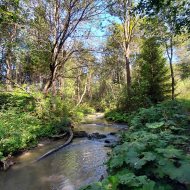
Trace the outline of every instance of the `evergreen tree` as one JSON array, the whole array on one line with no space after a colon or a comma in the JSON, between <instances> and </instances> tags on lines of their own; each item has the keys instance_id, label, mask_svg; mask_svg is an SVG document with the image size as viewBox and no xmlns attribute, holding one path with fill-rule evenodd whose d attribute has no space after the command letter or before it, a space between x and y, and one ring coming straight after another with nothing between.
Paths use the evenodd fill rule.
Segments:
<instances>
[{"instance_id":1,"label":"evergreen tree","mask_svg":"<svg viewBox=\"0 0 190 190\"><path fill-rule=\"evenodd\" d=\"M162 101L166 99L168 94L171 90L168 81L169 79L168 70L166 66L166 59L162 56L164 55L159 43L157 42L156 38L152 37L153 38L145 39L143 43L141 52L137 61L136 68L137 74L135 81L135 83L140 86L139 87L142 93L154 104Z\"/></svg>"}]
</instances>

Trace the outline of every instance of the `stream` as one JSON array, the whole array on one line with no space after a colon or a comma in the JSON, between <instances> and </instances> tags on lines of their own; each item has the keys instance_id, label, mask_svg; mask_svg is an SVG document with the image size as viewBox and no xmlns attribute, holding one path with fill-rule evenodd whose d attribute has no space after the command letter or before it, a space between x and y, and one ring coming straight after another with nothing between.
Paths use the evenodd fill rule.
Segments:
<instances>
[{"instance_id":1,"label":"stream","mask_svg":"<svg viewBox=\"0 0 190 190\"><path fill-rule=\"evenodd\" d=\"M105 134L108 136L103 139L95 139L89 140L86 138L78 138L74 139L72 143L66 147L38 162L32 162L49 150L64 143L63 140L55 141L48 143L42 144L44 143L39 144L37 148L24 153L21 155L15 158L17 164L11 167L8 171L4 172L0 172L0 190L77 190L81 187L88 184L99 180L102 175L106 177L106 168L104 163L108 159L107 153L112 150L104 145L106 145L105 140L115 141L119 140L117 136L110 135L111 132L116 132L121 129L127 127L124 125L107 123L102 114L100 113L96 113L88 116L84 121L76 130L82 131L81 130L85 131L90 134L97 132L101 134Z\"/></svg>"}]
</instances>

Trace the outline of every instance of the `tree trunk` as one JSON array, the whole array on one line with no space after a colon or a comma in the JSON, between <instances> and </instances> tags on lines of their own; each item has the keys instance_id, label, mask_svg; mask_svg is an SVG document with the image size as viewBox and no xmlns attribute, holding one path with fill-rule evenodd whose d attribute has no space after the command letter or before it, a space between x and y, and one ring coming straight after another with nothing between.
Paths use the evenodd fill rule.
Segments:
<instances>
[{"instance_id":1,"label":"tree trunk","mask_svg":"<svg viewBox=\"0 0 190 190\"><path fill-rule=\"evenodd\" d=\"M130 95L131 81L131 75L130 68L129 53L129 44L127 44L126 47L125 64L126 64L126 75L127 89L128 95Z\"/></svg>"},{"instance_id":2,"label":"tree trunk","mask_svg":"<svg viewBox=\"0 0 190 190\"><path fill-rule=\"evenodd\" d=\"M55 66L54 67L55 64L52 65L54 66L50 65L51 74L46 84L45 85L44 89L43 90L44 94L47 94L52 86L52 85L56 78L56 70L57 70Z\"/></svg>"},{"instance_id":3,"label":"tree trunk","mask_svg":"<svg viewBox=\"0 0 190 190\"><path fill-rule=\"evenodd\" d=\"M124 42L125 58L126 75L127 91L128 97L130 94L131 82L130 65L129 57L130 55L130 50L129 46L131 41L132 35L131 31L130 30L131 22L130 9L132 5L132 4L131 0L127 0L129 1L124 1L124 11L125 9L124 18L124 22L125 20L123 27L124 25Z\"/></svg>"},{"instance_id":4,"label":"tree trunk","mask_svg":"<svg viewBox=\"0 0 190 190\"><path fill-rule=\"evenodd\" d=\"M77 78L77 82L76 80L77 84L76 92L77 96L77 102L81 101L80 100L80 88L79 75Z\"/></svg>"},{"instance_id":5,"label":"tree trunk","mask_svg":"<svg viewBox=\"0 0 190 190\"><path fill-rule=\"evenodd\" d=\"M172 87L172 100L176 99L175 98L175 81L173 68L172 61L172 59L170 59L170 69L171 75L172 85L171 83Z\"/></svg>"},{"instance_id":6,"label":"tree trunk","mask_svg":"<svg viewBox=\"0 0 190 190\"><path fill-rule=\"evenodd\" d=\"M78 107L81 103L86 93L87 89L88 82L88 78L87 78L84 89L83 93L80 98L79 103L78 101L77 105Z\"/></svg>"},{"instance_id":7,"label":"tree trunk","mask_svg":"<svg viewBox=\"0 0 190 190\"><path fill-rule=\"evenodd\" d=\"M54 94L56 89L55 85L55 81L57 72L58 60L58 56L59 52L58 49L57 40L58 34L57 27L59 23L59 13L60 5L60 1L56 0L54 6L54 25L53 29L54 39L53 43L54 45L54 49L53 47L52 52L51 59L52 63L50 63L50 69L51 73L49 78L44 88L43 92L46 94L47 94L52 86L53 84L53 92L54 90L53 94Z\"/></svg>"},{"instance_id":8,"label":"tree trunk","mask_svg":"<svg viewBox=\"0 0 190 190\"><path fill-rule=\"evenodd\" d=\"M52 84L52 77L49 79L48 78L47 84L46 82L45 86L43 90L43 93L46 94L48 93L50 88Z\"/></svg>"},{"instance_id":9,"label":"tree trunk","mask_svg":"<svg viewBox=\"0 0 190 190\"><path fill-rule=\"evenodd\" d=\"M169 40L169 45L168 47L167 42L165 43L166 47L166 50L169 61L170 67L170 72L172 83L171 82L172 92L172 100L176 99L175 98L175 80L174 76L173 63L173 36L171 36Z\"/></svg>"},{"instance_id":10,"label":"tree trunk","mask_svg":"<svg viewBox=\"0 0 190 190\"><path fill-rule=\"evenodd\" d=\"M58 92L61 96L63 100L64 98L64 85L65 81L63 77L60 76L58 79L59 85Z\"/></svg>"},{"instance_id":11,"label":"tree trunk","mask_svg":"<svg viewBox=\"0 0 190 190\"><path fill-rule=\"evenodd\" d=\"M92 74L90 71L88 80L87 91L88 97L91 102L92 98Z\"/></svg>"},{"instance_id":12,"label":"tree trunk","mask_svg":"<svg viewBox=\"0 0 190 190\"><path fill-rule=\"evenodd\" d=\"M9 49L7 50L6 61L6 67L7 65L6 74L6 86L8 91L12 90L12 86L11 82L12 78L12 74L11 61L11 50Z\"/></svg>"},{"instance_id":13,"label":"tree trunk","mask_svg":"<svg viewBox=\"0 0 190 190\"><path fill-rule=\"evenodd\" d=\"M130 68L130 64L129 59L126 55L126 70L127 84L127 88L129 88L130 90L131 85L131 81Z\"/></svg>"}]
</instances>

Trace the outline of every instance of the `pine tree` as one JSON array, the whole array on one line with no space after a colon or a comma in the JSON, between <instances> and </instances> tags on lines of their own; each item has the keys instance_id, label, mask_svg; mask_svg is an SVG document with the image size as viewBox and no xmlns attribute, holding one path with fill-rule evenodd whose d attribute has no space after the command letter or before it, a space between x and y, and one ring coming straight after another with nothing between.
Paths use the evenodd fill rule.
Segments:
<instances>
[{"instance_id":1,"label":"pine tree","mask_svg":"<svg viewBox=\"0 0 190 190\"><path fill-rule=\"evenodd\" d=\"M171 90L171 88L169 85L168 81L169 79L168 70L166 66L166 59L164 58L164 54L161 48L159 43L157 42L156 38L152 37L153 38L145 39L143 43L141 52L137 61L136 67L137 75L135 81L139 86L140 89L145 96L147 96L150 101L155 104L156 103L160 102L166 99L168 94Z\"/></svg>"}]
</instances>

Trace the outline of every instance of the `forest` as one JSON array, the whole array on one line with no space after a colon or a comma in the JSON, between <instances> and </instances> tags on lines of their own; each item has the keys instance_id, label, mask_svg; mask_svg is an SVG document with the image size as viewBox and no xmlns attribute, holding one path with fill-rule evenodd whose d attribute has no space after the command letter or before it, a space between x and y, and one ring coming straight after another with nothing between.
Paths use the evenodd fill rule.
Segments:
<instances>
[{"instance_id":1,"label":"forest","mask_svg":"<svg viewBox=\"0 0 190 190\"><path fill-rule=\"evenodd\" d=\"M190 0L0 0L0 190L51 190L55 189L63 190L190 190L190 36ZM25 154L33 155L29 158L22 158Z\"/></svg>"}]
</instances>

